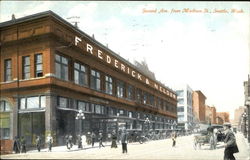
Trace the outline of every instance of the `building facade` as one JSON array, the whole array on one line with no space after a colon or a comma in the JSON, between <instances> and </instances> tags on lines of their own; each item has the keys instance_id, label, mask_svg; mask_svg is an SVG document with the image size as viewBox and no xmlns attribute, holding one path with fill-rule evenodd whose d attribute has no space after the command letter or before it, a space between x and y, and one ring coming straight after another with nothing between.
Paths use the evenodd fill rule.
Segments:
<instances>
[{"instance_id":1,"label":"building facade","mask_svg":"<svg viewBox=\"0 0 250 160\"><path fill-rule=\"evenodd\" d=\"M197 90L199 91L194 91L193 94L193 108L194 116L198 119L199 123L205 123L205 110L206 112L205 106L206 102L205 104L206 98L205 96L201 91Z\"/></svg>"},{"instance_id":2,"label":"building facade","mask_svg":"<svg viewBox=\"0 0 250 160\"><path fill-rule=\"evenodd\" d=\"M194 125L193 122L193 107L192 96L193 90L187 85L183 86L185 87L181 87L177 89L176 88L177 98L177 107L178 123L178 127L185 130L193 130Z\"/></svg>"},{"instance_id":3,"label":"building facade","mask_svg":"<svg viewBox=\"0 0 250 160\"><path fill-rule=\"evenodd\" d=\"M66 134L72 134L74 137L82 131L83 135L89 132L102 133L106 138L108 133L114 131L118 132L120 128L146 130L145 121L147 117L150 121L147 128L149 130L171 130L177 119L177 97L175 92L154 79L148 78L145 74L138 71L136 67L100 43L72 25L51 11L47 11L18 19L14 19L0 24L1 38L1 59L0 63L1 73L0 85L1 93L1 124L1 146L1 150L10 150L9 146L12 142L15 136L25 136L28 145L34 145L36 136L40 135L44 141L45 137L50 134L54 137L55 145L60 145L64 144L64 138ZM76 116L80 109L84 112L85 118L83 121L76 120Z\"/></svg>"},{"instance_id":4,"label":"building facade","mask_svg":"<svg viewBox=\"0 0 250 160\"><path fill-rule=\"evenodd\" d=\"M246 120L246 124L247 126L245 127L247 132L246 136L247 134L248 143L250 143L250 75L248 75L248 80L243 83L244 87L245 103L244 103L247 108L246 113L247 115Z\"/></svg>"},{"instance_id":5,"label":"building facade","mask_svg":"<svg viewBox=\"0 0 250 160\"><path fill-rule=\"evenodd\" d=\"M206 123L209 124L216 124L216 108L214 107L215 106L211 107L207 105L206 105L205 109L206 109L205 113L206 117Z\"/></svg>"},{"instance_id":6,"label":"building facade","mask_svg":"<svg viewBox=\"0 0 250 160\"><path fill-rule=\"evenodd\" d=\"M235 109L234 113L234 117L233 124L231 124L235 127L233 128L237 128L238 131L242 131L242 116L245 111L246 113L246 107L242 106L238 107L240 108Z\"/></svg>"},{"instance_id":7,"label":"building facade","mask_svg":"<svg viewBox=\"0 0 250 160\"><path fill-rule=\"evenodd\" d=\"M230 112L217 112L216 115L217 119L221 119L223 123L222 124L226 122L230 122L229 113Z\"/></svg>"}]
</instances>

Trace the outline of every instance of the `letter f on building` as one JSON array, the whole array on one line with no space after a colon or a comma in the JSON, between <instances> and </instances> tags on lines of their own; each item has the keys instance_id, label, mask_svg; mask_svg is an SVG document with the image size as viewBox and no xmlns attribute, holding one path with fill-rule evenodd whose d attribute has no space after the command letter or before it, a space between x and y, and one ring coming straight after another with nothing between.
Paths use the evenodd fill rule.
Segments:
<instances>
[{"instance_id":1,"label":"letter f on building","mask_svg":"<svg viewBox=\"0 0 250 160\"><path fill-rule=\"evenodd\" d=\"M75 36L75 43L76 47L79 41L80 43L82 41L79 37Z\"/></svg>"}]
</instances>

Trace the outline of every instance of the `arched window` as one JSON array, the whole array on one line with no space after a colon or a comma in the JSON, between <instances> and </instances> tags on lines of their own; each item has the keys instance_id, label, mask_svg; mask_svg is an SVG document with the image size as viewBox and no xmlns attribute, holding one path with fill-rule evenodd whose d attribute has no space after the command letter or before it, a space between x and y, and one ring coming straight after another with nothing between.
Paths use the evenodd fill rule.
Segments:
<instances>
[{"instance_id":1,"label":"arched window","mask_svg":"<svg viewBox=\"0 0 250 160\"><path fill-rule=\"evenodd\" d=\"M1 139L9 139L10 137L10 113L11 109L10 105L7 101L1 100L0 103L0 135Z\"/></svg>"}]
</instances>

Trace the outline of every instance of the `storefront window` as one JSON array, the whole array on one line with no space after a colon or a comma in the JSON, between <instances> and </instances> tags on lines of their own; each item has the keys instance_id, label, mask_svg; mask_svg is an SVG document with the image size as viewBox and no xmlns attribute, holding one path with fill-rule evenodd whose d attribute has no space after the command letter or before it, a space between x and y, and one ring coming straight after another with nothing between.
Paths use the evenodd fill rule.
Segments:
<instances>
[{"instance_id":1,"label":"storefront window","mask_svg":"<svg viewBox=\"0 0 250 160\"><path fill-rule=\"evenodd\" d=\"M20 108L21 110L26 109L34 109L45 108L46 106L46 96L32 96L34 97L30 97L22 98L20 100Z\"/></svg>"},{"instance_id":2,"label":"storefront window","mask_svg":"<svg viewBox=\"0 0 250 160\"><path fill-rule=\"evenodd\" d=\"M78 110L87 111L89 111L89 106L88 108L89 104L89 103L81 101L78 101Z\"/></svg>"},{"instance_id":3,"label":"storefront window","mask_svg":"<svg viewBox=\"0 0 250 160\"><path fill-rule=\"evenodd\" d=\"M101 106L99 105L95 105L95 113L100 114L101 114Z\"/></svg>"},{"instance_id":4,"label":"storefront window","mask_svg":"<svg viewBox=\"0 0 250 160\"><path fill-rule=\"evenodd\" d=\"M6 112L10 111L10 104L8 102L4 101L0 101L0 112Z\"/></svg>"},{"instance_id":5,"label":"storefront window","mask_svg":"<svg viewBox=\"0 0 250 160\"><path fill-rule=\"evenodd\" d=\"M44 108L46 107L46 96L41 96L40 99L41 106L39 107Z\"/></svg>"},{"instance_id":6,"label":"storefront window","mask_svg":"<svg viewBox=\"0 0 250 160\"><path fill-rule=\"evenodd\" d=\"M59 97L59 101L58 99L59 105L58 103L59 107L65 108L68 108L68 99L63 97Z\"/></svg>"},{"instance_id":7,"label":"storefront window","mask_svg":"<svg viewBox=\"0 0 250 160\"><path fill-rule=\"evenodd\" d=\"M35 108L39 108L39 97L31 97L27 98L27 109Z\"/></svg>"},{"instance_id":8,"label":"storefront window","mask_svg":"<svg viewBox=\"0 0 250 160\"><path fill-rule=\"evenodd\" d=\"M10 104L6 101L0 101L0 139L9 139L10 137Z\"/></svg>"}]
</instances>

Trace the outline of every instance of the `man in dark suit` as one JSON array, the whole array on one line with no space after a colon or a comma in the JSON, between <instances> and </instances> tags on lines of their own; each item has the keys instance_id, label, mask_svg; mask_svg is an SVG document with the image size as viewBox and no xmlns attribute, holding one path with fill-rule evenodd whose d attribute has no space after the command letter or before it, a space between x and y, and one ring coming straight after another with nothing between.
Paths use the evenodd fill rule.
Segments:
<instances>
[{"instance_id":1,"label":"man in dark suit","mask_svg":"<svg viewBox=\"0 0 250 160\"><path fill-rule=\"evenodd\" d=\"M237 145L235 136L232 130L231 129L231 125L230 123L226 123L224 124L225 136L225 140L224 138L225 145L224 156L224 160L235 160L234 153L238 153L239 152L238 147Z\"/></svg>"},{"instance_id":2,"label":"man in dark suit","mask_svg":"<svg viewBox=\"0 0 250 160\"><path fill-rule=\"evenodd\" d=\"M122 150L123 153L127 153L127 134L125 129L123 129L121 136Z\"/></svg>"}]
</instances>

